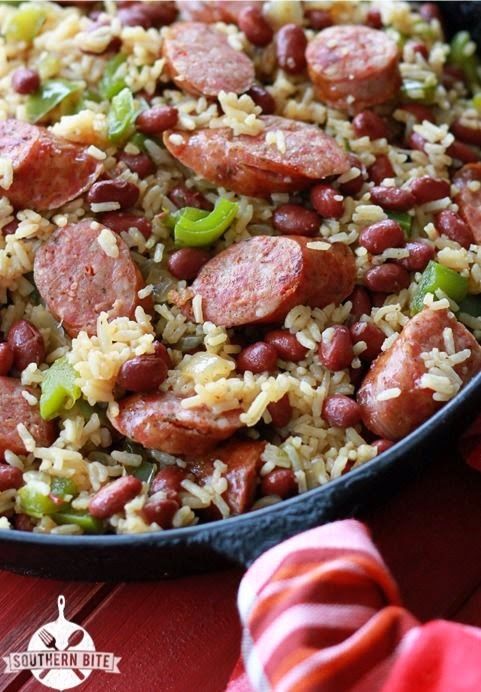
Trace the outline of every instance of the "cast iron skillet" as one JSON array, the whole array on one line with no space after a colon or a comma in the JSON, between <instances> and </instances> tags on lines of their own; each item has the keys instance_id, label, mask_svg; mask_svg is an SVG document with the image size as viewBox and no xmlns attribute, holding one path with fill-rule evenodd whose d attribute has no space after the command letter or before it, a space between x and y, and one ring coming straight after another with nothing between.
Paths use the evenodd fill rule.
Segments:
<instances>
[{"instance_id":1,"label":"cast iron skillet","mask_svg":"<svg viewBox=\"0 0 481 692\"><path fill-rule=\"evenodd\" d=\"M123 536L54 536L15 531L0 531L0 567L25 574L57 578L95 581L156 579L212 570L228 564L247 565L268 548L297 533L342 516L352 516L364 505L376 499L388 500L391 491L428 462L436 460L436 451L448 437L452 440L481 410L481 372L452 401L410 435L385 453L346 475L326 485L268 508L225 520L192 527L147 534ZM468 26L477 39L481 39L481 2L449 2L440 4L452 31Z\"/></svg>"}]
</instances>

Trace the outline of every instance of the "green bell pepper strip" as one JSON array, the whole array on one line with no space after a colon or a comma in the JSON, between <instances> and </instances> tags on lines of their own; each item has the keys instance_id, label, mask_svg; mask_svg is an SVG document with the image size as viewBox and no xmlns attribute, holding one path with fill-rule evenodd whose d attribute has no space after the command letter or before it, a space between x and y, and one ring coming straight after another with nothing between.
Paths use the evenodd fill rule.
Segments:
<instances>
[{"instance_id":1,"label":"green bell pepper strip","mask_svg":"<svg viewBox=\"0 0 481 692\"><path fill-rule=\"evenodd\" d=\"M406 237L409 238L411 235L413 217L407 212L393 212L389 211L391 212L386 212L388 217L393 220L398 222L404 232Z\"/></svg>"},{"instance_id":2,"label":"green bell pepper strip","mask_svg":"<svg viewBox=\"0 0 481 692\"><path fill-rule=\"evenodd\" d=\"M200 247L209 245L216 241L227 229L231 224L235 217L239 208L237 203L222 198L217 201L214 210L201 217L194 219L194 213L191 208L186 208L190 211L183 210L177 219L174 230L175 243L179 246ZM197 214L203 210L196 210Z\"/></svg>"},{"instance_id":3,"label":"green bell pepper strip","mask_svg":"<svg viewBox=\"0 0 481 692\"><path fill-rule=\"evenodd\" d=\"M46 372L41 386L40 409L40 415L45 420L49 420L57 416L62 409L67 408L71 408L75 402L81 395L80 387L75 383L78 375L73 366L68 363L66 357L62 357L54 362Z\"/></svg>"},{"instance_id":4,"label":"green bell pepper strip","mask_svg":"<svg viewBox=\"0 0 481 692\"><path fill-rule=\"evenodd\" d=\"M459 312L475 317L481 317L481 295L467 295L459 304Z\"/></svg>"},{"instance_id":5,"label":"green bell pepper strip","mask_svg":"<svg viewBox=\"0 0 481 692\"><path fill-rule=\"evenodd\" d=\"M58 477L53 477L51 481L51 490L50 495L52 495L63 500L68 496L74 496L78 495L78 490L76 485L70 478Z\"/></svg>"},{"instance_id":6,"label":"green bell pepper strip","mask_svg":"<svg viewBox=\"0 0 481 692\"><path fill-rule=\"evenodd\" d=\"M99 85L99 92L103 99L110 100L124 89L126 85L124 77L124 70L123 66L127 59L127 55L119 53L107 61L105 65L104 72Z\"/></svg>"},{"instance_id":7,"label":"green bell pepper strip","mask_svg":"<svg viewBox=\"0 0 481 692\"><path fill-rule=\"evenodd\" d=\"M145 153L146 149L145 143L147 139L150 139L141 133L137 132L128 140L141 151Z\"/></svg>"},{"instance_id":8,"label":"green bell pepper strip","mask_svg":"<svg viewBox=\"0 0 481 692\"><path fill-rule=\"evenodd\" d=\"M476 109L478 113L481 113L481 91L477 91L479 92L475 93L472 99L472 103L474 108Z\"/></svg>"},{"instance_id":9,"label":"green bell pepper strip","mask_svg":"<svg viewBox=\"0 0 481 692\"><path fill-rule=\"evenodd\" d=\"M462 69L468 83L472 89L480 83L478 72L479 60L475 52L471 54L467 55L465 51L467 46L471 39L469 32L465 31L460 31L453 36L450 45L449 62L454 65Z\"/></svg>"},{"instance_id":10,"label":"green bell pepper strip","mask_svg":"<svg viewBox=\"0 0 481 692\"><path fill-rule=\"evenodd\" d=\"M133 470L132 475L143 482L150 484L155 474L157 469L156 465L152 463L147 461L143 461L141 465Z\"/></svg>"},{"instance_id":11,"label":"green bell pepper strip","mask_svg":"<svg viewBox=\"0 0 481 692\"><path fill-rule=\"evenodd\" d=\"M48 495L43 495L34 487L27 485L25 485L18 490L18 495L20 502L20 507L23 513L36 518L40 518L45 515L50 515L59 511L62 507L62 503L56 502Z\"/></svg>"},{"instance_id":12,"label":"green bell pepper strip","mask_svg":"<svg viewBox=\"0 0 481 692\"><path fill-rule=\"evenodd\" d=\"M8 41L24 41L29 43L37 36L46 20L47 14L44 7L35 3L24 3L8 20L5 27L4 32Z\"/></svg>"},{"instance_id":13,"label":"green bell pepper strip","mask_svg":"<svg viewBox=\"0 0 481 692\"><path fill-rule=\"evenodd\" d=\"M132 93L128 88L124 88L120 93L113 97L107 119L108 133L108 139L112 144L119 145L125 142L131 137L135 130L135 121L139 111L138 107L133 97Z\"/></svg>"},{"instance_id":14,"label":"green bell pepper strip","mask_svg":"<svg viewBox=\"0 0 481 692\"><path fill-rule=\"evenodd\" d=\"M72 524L78 526L87 534L98 534L103 532L104 528L104 523L100 520L92 516L86 512L81 512L68 508L60 512L56 512L52 515L52 519L58 524Z\"/></svg>"},{"instance_id":15,"label":"green bell pepper strip","mask_svg":"<svg viewBox=\"0 0 481 692\"><path fill-rule=\"evenodd\" d=\"M81 90L81 84L62 79L56 80L48 80L44 82L36 92L27 98L26 111L27 118L31 123L35 123L43 119L46 115L63 102L70 96Z\"/></svg>"},{"instance_id":16,"label":"green bell pepper strip","mask_svg":"<svg viewBox=\"0 0 481 692\"><path fill-rule=\"evenodd\" d=\"M172 230L174 230L177 222L182 215L186 217L189 221L197 221L204 218L208 216L210 212L205 210L200 209L193 207L184 207L169 215L165 218L165 222L168 227Z\"/></svg>"},{"instance_id":17,"label":"green bell pepper strip","mask_svg":"<svg viewBox=\"0 0 481 692\"><path fill-rule=\"evenodd\" d=\"M416 314L422 310L424 306L424 298L429 293L435 294L436 291L440 289L448 296L458 304L466 297L468 289L468 280L455 271L436 262L431 260L422 274L420 282L412 299L410 307L412 316Z\"/></svg>"},{"instance_id":18,"label":"green bell pepper strip","mask_svg":"<svg viewBox=\"0 0 481 692\"><path fill-rule=\"evenodd\" d=\"M437 83L432 83L428 84L415 80L407 79L403 81L401 88L401 93L404 99L408 101L430 104L434 103Z\"/></svg>"}]
</instances>

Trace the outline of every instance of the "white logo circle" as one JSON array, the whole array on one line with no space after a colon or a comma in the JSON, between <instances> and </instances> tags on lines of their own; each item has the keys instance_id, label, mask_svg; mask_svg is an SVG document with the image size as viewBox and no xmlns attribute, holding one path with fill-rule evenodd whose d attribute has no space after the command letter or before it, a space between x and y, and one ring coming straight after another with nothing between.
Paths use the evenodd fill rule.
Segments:
<instances>
[{"instance_id":1,"label":"white logo circle","mask_svg":"<svg viewBox=\"0 0 481 692\"><path fill-rule=\"evenodd\" d=\"M95 645L87 631L77 624L68 620L64 616L65 598L61 595L58 600L59 617L54 621L47 623L36 631L31 638L28 645L28 651L51 653L58 652L89 651L95 651ZM93 670L71 668L67 663L66 667L51 669L47 666L44 670L36 669L32 670L33 675L41 684L56 690L66 690L82 684L90 675ZM68 655L64 658L68 662Z\"/></svg>"}]
</instances>

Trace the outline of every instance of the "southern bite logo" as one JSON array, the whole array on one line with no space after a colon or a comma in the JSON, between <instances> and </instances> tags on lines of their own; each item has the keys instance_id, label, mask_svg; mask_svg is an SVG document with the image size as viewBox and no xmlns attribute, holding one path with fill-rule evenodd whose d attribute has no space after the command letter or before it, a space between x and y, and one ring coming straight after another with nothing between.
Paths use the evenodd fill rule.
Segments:
<instances>
[{"instance_id":1,"label":"southern bite logo","mask_svg":"<svg viewBox=\"0 0 481 692\"><path fill-rule=\"evenodd\" d=\"M109 652L97 652L93 640L87 631L77 624L66 619L64 615L65 599L62 594L58 599L58 619L46 624L37 630L30 639L27 651L11 653L2 659L6 662L5 673L14 673L24 670L30 670L35 678L46 687L57 690L66 690L80 685L88 679L94 669L110 673L120 673L118 666L120 658Z\"/></svg>"}]
</instances>

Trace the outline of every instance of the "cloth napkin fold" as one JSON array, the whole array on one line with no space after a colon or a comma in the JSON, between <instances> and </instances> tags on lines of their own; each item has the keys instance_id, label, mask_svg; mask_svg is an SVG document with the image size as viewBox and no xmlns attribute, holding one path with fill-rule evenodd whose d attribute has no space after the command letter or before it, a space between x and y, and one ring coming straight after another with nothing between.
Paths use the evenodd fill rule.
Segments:
<instances>
[{"instance_id":1,"label":"cloth napkin fold","mask_svg":"<svg viewBox=\"0 0 481 692\"><path fill-rule=\"evenodd\" d=\"M238 605L243 627L242 653L246 672L238 664L228 687L229 692L273 691L278 692L476 692L481 690L481 630L443 621L435 621L422 625L402 605L396 583L371 540L367 528L356 520L344 520L313 529L288 540L266 552L248 570L241 583L238 596Z\"/></svg>"}]
</instances>

